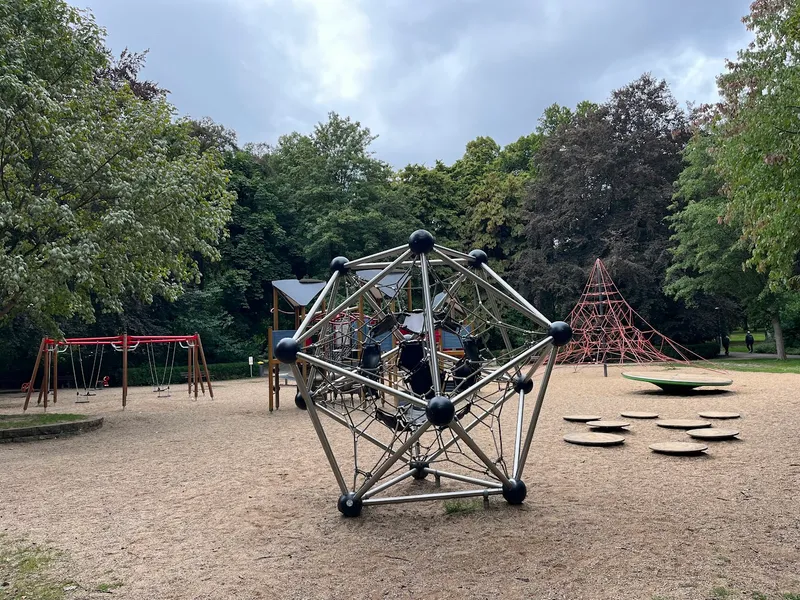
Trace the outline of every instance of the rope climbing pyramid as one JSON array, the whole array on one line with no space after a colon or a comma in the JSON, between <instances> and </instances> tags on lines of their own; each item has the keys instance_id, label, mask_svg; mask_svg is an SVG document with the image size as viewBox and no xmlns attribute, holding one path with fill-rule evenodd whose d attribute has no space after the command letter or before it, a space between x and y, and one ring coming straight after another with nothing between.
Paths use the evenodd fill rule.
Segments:
<instances>
[{"instance_id":1,"label":"rope climbing pyramid","mask_svg":"<svg viewBox=\"0 0 800 600\"><path fill-rule=\"evenodd\" d=\"M602 260L598 258L594 263L582 295L567 319L573 329L573 337L570 343L562 348L557 357L557 363L575 364L588 363L595 364L673 362L689 364L690 359L701 358L689 350L660 333L654 328L629 305L611 278Z\"/></svg>"}]
</instances>

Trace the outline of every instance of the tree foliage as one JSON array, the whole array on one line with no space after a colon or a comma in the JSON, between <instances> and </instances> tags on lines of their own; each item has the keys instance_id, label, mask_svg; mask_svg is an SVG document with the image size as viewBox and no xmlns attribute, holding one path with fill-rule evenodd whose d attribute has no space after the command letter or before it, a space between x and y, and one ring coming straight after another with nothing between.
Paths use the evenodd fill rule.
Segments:
<instances>
[{"instance_id":1,"label":"tree foliage","mask_svg":"<svg viewBox=\"0 0 800 600\"><path fill-rule=\"evenodd\" d=\"M173 109L160 93L138 97L128 79L135 78L136 61L123 76L113 75L115 67L104 47L103 33L90 17L58 0L11 0L0 5L0 318L22 311L46 317L78 315L92 321L97 304L105 310L121 311L124 298L134 296L149 302L155 295L175 300L183 283L200 277L196 257L218 258L217 247L234 198L225 188L226 176L217 151L201 151L186 122L173 122Z\"/></svg>"},{"instance_id":2,"label":"tree foliage","mask_svg":"<svg viewBox=\"0 0 800 600\"><path fill-rule=\"evenodd\" d=\"M646 317L661 323L680 308L671 305L661 292L661 282L668 264L669 229L664 220L672 195L672 184L681 172L681 152L688 137L687 120L664 82L646 75L614 92L607 102L598 106L585 105L575 113L551 110L544 117L551 122L555 113L560 120L557 125L544 128L550 133L542 143L538 158L536 177L532 182L525 202L528 218L526 246L517 265L518 280L522 288L551 314L566 316L579 296L591 266L597 257L603 258L629 302Z\"/></svg>"},{"instance_id":3,"label":"tree foliage","mask_svg":"<svg viewBox=\"0 0 800 600\"><path fill-rule=\"evenodd\" d=\"M753 246L749 263L768 275L774 289L788 286L800 289L800 167L796 158L800 152L800 4L792 0L757 0L752 3L750 14L742 20L754 35L753 41L739 53L736 61L727 63L727 72L718 78L721 100L714 114L716 136L715 155L730 203L728 217L741 225L744 235Z\"/></svg>"}]
</instances>

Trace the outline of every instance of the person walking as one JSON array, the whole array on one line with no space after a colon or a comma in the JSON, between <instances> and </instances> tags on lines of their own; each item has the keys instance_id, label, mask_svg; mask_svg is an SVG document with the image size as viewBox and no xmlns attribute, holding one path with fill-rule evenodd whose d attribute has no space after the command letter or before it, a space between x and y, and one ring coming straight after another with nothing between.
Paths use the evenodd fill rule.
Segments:
<instances>
[{"instance_id":1,"label":"person walking","mask_svg":"<svg viewBox=\"0 0 800 600\"><path fill-rule=\"evenodd\" d=\"M745 342L749 353L753 353L754 342L754 338L751 333L750 331L747 331L745 338Z\"/></svg>"},{"instance_id":2,"label":"person walking","mask_svg":"<svg viewBox=\"0 0 800 600\"><path fill-rule=\"evenodd\" d=\"M729 356L729 353L730 339L728 335L724 335L722 338L722 344L725 352L725 356Z\"/></svg>"}]
</instances>

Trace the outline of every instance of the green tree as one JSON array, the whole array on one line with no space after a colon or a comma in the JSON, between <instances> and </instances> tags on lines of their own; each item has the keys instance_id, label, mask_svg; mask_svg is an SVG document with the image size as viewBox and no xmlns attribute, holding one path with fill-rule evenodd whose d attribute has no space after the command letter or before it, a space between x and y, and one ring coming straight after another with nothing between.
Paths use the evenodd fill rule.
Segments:
<instances>
[{"instance_id":1,"label":"green tree","mask_svg":"<svg viewBox=\"0 0 800 600\"><path fill-rule=\"evenodd\" d=\"M434 167L429 169L419 164L408 165L397 173L395 186L401 194L407 197L412 218L420 223L436 237L438 244L460 247L464 238L463 225L463 200L456 194L456 187L449 170L441 161L437 161Z\"/></svg>"},{"instance_id":2,"label":"green tree","mask_svg":"<svg viewBox=\"0 0 800 600\"><path fill-rule=\"evenodd\" d=\"M671 208L674 212L669 218L674 246L671 250L673 259L666 273L666 293L694 308L708 302L728 308L729 318L735 318L735 311L741 306L748 316L748 323L766 320L772 322L779 358L786 358L780 317L781 309L787 300L784 294L775 294L769 289L766 275L744 266L751 252L746 241L741 238L741 225L724 218L728 201L721 193L723 185L710 152L714 140L706 132L698 132L684 150L685 167L676 183L675 202Z\"/></svg>"},{"instance_id":3,"label":"green tree","mask_svg":"<svg viewBox=\"0 0 800 600\"><path fill-rule=\"evenodd\" d=\"M670 301L662 292L663 277L668 263L669 230L664 218L672 201L672 185L682 169L681 151L688 137L686 117L678 107L665 82L644 76L613 93L609 100L598 107L585 106L566 123L559 125L543 141L537 157L536 177L531 182L525 202L527 217L526 246L515 266L516 278L521 288L551 314L566 316L579 297L594 259L602 258L631 305L654 324L685 342L699 341L714 334L714 319L697 313L694 323L686 323L679 306Z\"/></svg>"},{"instance_id":4,"label":"green tree","mask_svg":"<svg viewBox=\"0 0 800 600\"><path fill-rule=\"evenodd\" d=\"M718 78L721 100L715 111L715 132L719 139L715 146L717 165L725 183L725 192L730 201L729 218L739 223L752 248L749 263L760 272L768 274L773 290L787 287L800 288L800 166L796 160L800 150L800 5L794 0L757 0L751 4L751 13L742 20L754 35L753 41L738 53L737 61L728 63L726 72Z\"/></svg>"},{"instance_id":5,"label":"green tree","mask_svg":"<svg viewBox=\"0 0 800 600\"><path fill-rule=\"evenodd\" d=\"M133 296L148 302L158 295L175 300L185 283L200 276L196 257L219 258L218 244L229 216L233 195L225 190L226 176L218 151L202 151L187 121L173 121L173 108L160 93L147 97L117 76L104 44L104 34L91 17L58 0L10 0L0 4L0 319L24 312L49 318L79 315L86 320L94 319L95 307L120 312L125 298Z\"/></svg>"},{"instance_id":6,"label":"green tree","mask_svg":"<svg viewBox=\"0 0 800 600\"><path fill-rule=\"evenodd\" d=\"M402 244L413 230L421 225L413 218L406 193L393 184L394 175L388 164L375 158L369 147L375 138L369 130L356 121L331 113L326 122L318 124L311 135L292 134L281 138L270 158L276 182L275 193L292 212L296 225L291 228L306 259L306 275L327 276L330 259L338 255L359 256Z\"/></svg>"}]
</instances>

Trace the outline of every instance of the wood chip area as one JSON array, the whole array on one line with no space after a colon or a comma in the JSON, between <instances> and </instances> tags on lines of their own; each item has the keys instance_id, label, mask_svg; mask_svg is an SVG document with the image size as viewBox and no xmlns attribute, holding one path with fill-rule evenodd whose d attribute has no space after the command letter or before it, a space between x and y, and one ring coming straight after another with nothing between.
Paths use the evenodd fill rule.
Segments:
<instances>
[{"instance_id":1,"label":"wood chip area","mask_svg":"<svg viewBox=\"0 0 800 600\"><path fill-rule=\"evenodd\" d=\"M708 598L720 586L749 599L754 591L778 599L783 592L800 593L800 449L797 434L800 411L800 375L735 372L731 387L684 397L666 396L653 386L624 379L615 367L604 380L601 368L555 368L525 473L529 496L523 506L511 506L494 496L489 507L447 514L441 501L365 508L360 519L343 519L336 509L338 490L307 414L293 407L293 388L283 388L283 409L268 413L264 378L215 384L216 400L189 401L184 391L160 400L147 388L134 388L123 413L117 389L104 390L88 404L75 404L67 391L61 393L57 410L104 415L104 428L83 436L0 447L0 533L64 551L72 571L63 575L83 585L114 579L124 583L112 595L130 599L303 598L654 598ZM565 433L589 430L584 424L565 422L561 415L591 413L614 419L623 410L655 411L662 419L693 418L702 410L734 410L743 414L736 424L743 439L711 445L706 456L686 458L659 455L647 450L652 442L688 440L684 431L659 428L652 422L637 422L618 449L587 448L563 442ZM20 412L21 396L0 396L1 413ZM68 598L104 597L108 594L74 592ZM346 445L347 430L336 443Z\"/></svg>"}]
</instances>

